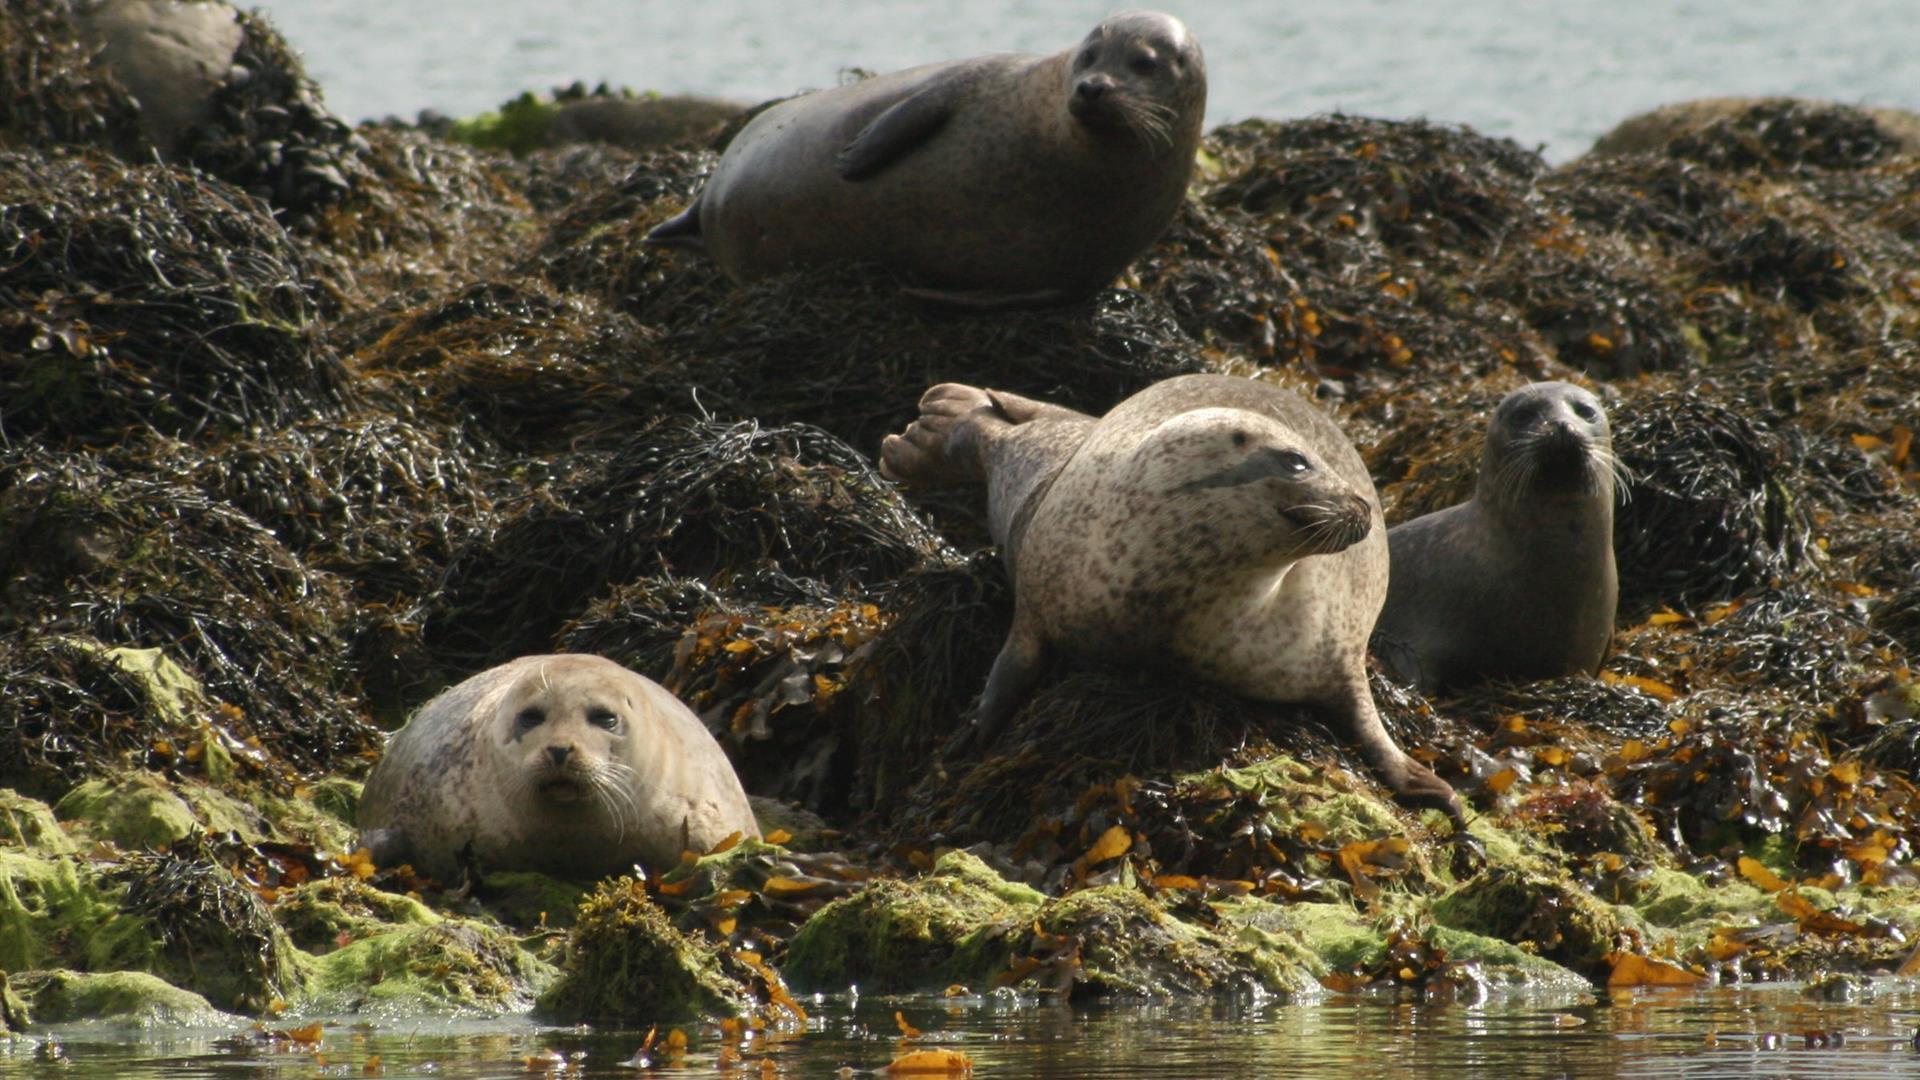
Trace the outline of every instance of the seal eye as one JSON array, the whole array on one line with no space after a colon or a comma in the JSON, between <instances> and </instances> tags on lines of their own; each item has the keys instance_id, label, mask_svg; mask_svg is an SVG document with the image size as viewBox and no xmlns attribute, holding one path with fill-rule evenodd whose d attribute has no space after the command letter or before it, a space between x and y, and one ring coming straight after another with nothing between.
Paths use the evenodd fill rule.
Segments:
<instances>
[{"instance_id":1,"label":"seal eye","mask_svg":"<svg viewBox=\"0 0 1920 1080\"><path fill-rule=\"evenodd\" d=\"M587 716L588 721L597 727L610 731L618 731L620 727L620 719L617 713L602 707L588 709Z\"/></svg>"},{"instance_id":2,"label":"seal eye","mask_svg":"<svg viewBox=\"0 0 1920 1080\"><path fill-rule=\"evenodd\" d=\"M544 712L536 707L528 707L519 712L515 718L516 727L521 730L528 730L540 726L545 720Z\"/></svg>"},{"instance_id":3,"label":"seal eye","mask_svg":"<svg viewBox=\"0 0 1920 1080\"><path fill-rule=\"evenodd\" d=\"M1248 437L1245 432L1236 430L1231 434L1232 442L1235 447L1244 447L1248 441Z\"/></svg>"},{"instance_id":4,"label":"seal eye","mask_svg":"<svg viewBox=\"0 0 1920 1080\"><path fill-rule=\"evenodd\" d=\"M1149 56L1140 56L1130 61L1129 66L1135 73L1143 75L1153 75L1158 69L1158 64L1155 59Z\"/></svg>"},{"instance_id":5,"label":"seal eye","mask_svg":"<svg viewBox=\"0 0 1920 1080\"><path fill-rule=\"evenodd\" d=\"M1282 471L1291 476L1297 476L1311 470L1312 466L1305 456L1294 451L1282 451L1276 457L1276 461Z\"/></svg>"},{"instance_id":6,"label":"seal eye","mask_svg":"<svg viewBox=\"0 0 1920 1080\"><path fill-rule=\"evenodd\" d=\"M1590 422L1596 419L1597 413L1593 407L1583 402L1576 402L1573 406L1573 411L1581 420Z\"/></svg>"},{"instance_id":7,"label":"seal eye","mask_svg":"<svg viewBox=\"0 0 1920 1080\"><path fill-rule=\"evenodd\" d=\"M1097 57L1097 50L1091 47L1082 51L1078 59L1078 66L1082 67L1091 66L1095 61Z\"/></svg>"}]
</instances>

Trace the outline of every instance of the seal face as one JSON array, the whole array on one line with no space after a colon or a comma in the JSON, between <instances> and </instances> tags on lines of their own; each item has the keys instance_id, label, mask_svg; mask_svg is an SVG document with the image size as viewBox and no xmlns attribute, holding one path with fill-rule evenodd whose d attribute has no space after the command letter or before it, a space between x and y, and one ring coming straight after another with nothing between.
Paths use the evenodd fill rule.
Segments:
<instances>
[{"instance_id":1,"label":"seal face","mask_svg":"<svg viewBox=\"0 0 1920 1080\"><path fill-rule=\"evenodd\" d=\"M465 858L489 870L530 869L565 877L589 879L625 871L636 862L667 867L686 849L705 851L734 832L759 836L747 798L724 753L696 716L659 684L601 657L582 654L525 656L476 675L433 698L395 734L365 785L359 815L363 838L379 866L408 862L444 881L454 881Z\"/></svg>"},{"instance_id":2,"label":"seal face","mask_svg":"<svg viewBox=\"0 0 1920 1080\"><path fill-rule=\"evenodd\" d=\"M1366 641L1387 590L1388 557L1378 496L1358 454L1336 424L1295 394L1258 381L1215 375L1193 375L1167 380L1132 396L1099 419L1001 392L948 384L927 391L918 421L882 444L882 472L911 482L978 479L988 487L990 528L1005 552L1014 582L1015 618L979 705L976 730L986 738L1023 702L1053 651L1142 662L1190 673L1258 700L1319 705L1403 801L1444 808L1459 823L1461 810L1450 787L1395 746L1379 720L1367 683Z\"/></svg>"},{"instance_id":3,"label":"seal face","mask_svg":"<svg viewBox=\"0 0 1920 1080\"><path fill-rule=\"evenodd\" d=\"M1390 530L1391 584L1373 643L1388 673L1427 692L1494 679L1538 679L1597 671L1612 635L1618 591L1612 536L1616 478L1624 474L1612 448L1610 427L1603 406L1589 391L1565 382L1526 385L1503 398L1491 418L1473 499L1404 523Z\"/></svg>"},{"instance_id":4,"label":"seal face","mask_svg":"<svg viewBox=\"0 0 1920 1080\"><path fill-rule=\"evenodd\" d=\"M1207 84L1200 45L1177 19L1159 13L1136 12L1113 16L1094 28L1078 46L1050 56L1002 54L923 66L789 99L759 113L730 143L693 205L649 234L649 245L697 247L710 253L730 277L745 282L804 265L853 260L889 266L925 287L920 295L973 307L1057 303L1100 289L1164 231L1184 197L1200 135Z\"/></svg>"}]
</instances>

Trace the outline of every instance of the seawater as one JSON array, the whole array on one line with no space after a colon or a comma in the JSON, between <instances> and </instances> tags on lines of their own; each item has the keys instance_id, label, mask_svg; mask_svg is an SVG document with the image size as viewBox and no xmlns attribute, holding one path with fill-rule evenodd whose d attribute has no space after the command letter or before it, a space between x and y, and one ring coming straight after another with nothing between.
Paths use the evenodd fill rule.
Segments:
<instances>
[{"instance_id":1,"label":"seawater","mask_svg":"<svg viewBox=\"0 0 1920 1080\"><path fill-rule=\"evenodd\" d=\"M1208 126L1256 116L1279 119L1336 111L1383 118L1427 117L1514 139L1558 162L1577 155L1622 118L1661 105L1703 96L1781 94L1920 109L1920 5L1911 0L1233 0L1158 4L1187 21L1205 47L1210 75ZM353 120L438 110L457 117L487 110L524 90L545 90L577 80L662 92L716 95L751 102L835 84L850 67L878 71L993 51L1054 52L1072 43L1112 9L1155 3L1012 0L924 3L821 0L780 5L759 0L403 0L266 0L258 4L299 52L336 111Z\"/></svg>"},{"instance_id":2,"label":"seawater","mask_svg":"<svg viewBox=\"0 0 1920 1080\"><path fill-rule=\"evenodd\" d=\"M1343 997L1307 1004L1247 1000L1071 1005L1020 998L939 998L836 995L813 1001L806 1032L731 1046L710 1026L689 1024L686 1056L642 1070L632 1063L645 1031L540 1027L526 1020L377 1022L344 1018L326 1023L319 1047L267 1044L238 1030L185 1032L74 1027L31 1038L0 1039L0 1075L64 1080L346 1076L435 1077L445 1080L528 1077L795 1076L873 1075L905 1048L961 1050L972 1059L975 1077L1067 1078L1337 1077L1341 1080L1410 1076L1565 1077L1800 1077L1920 1076L1920 1052L1913 1047L1920 997L1913 984L1882 980L1856 1003L1829 1002L1788 984L1703 990L1498 997L1480 1004L1423 1004L1386 997ZM896 1012L921 1034L903 1045ZM568 1063L566 1071L545 1067L554 1053Z\"/></svg>"}]
</instances>

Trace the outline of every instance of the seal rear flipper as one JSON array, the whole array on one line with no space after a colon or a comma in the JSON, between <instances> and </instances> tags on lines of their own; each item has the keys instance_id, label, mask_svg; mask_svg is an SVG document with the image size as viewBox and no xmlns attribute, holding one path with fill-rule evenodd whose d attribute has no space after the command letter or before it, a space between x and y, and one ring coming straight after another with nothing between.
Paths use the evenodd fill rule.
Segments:
<instances>
[{"instance_id":1,"label":"seal rear flipper","mask_svg":"<svg viewBox=\"0 0 1920 1080\"><path fill-rule=\"evenodd\" d=\"M957 95L956 85L949 79L936 77L883 111L866 125L836 156L836 170L843 180L858 181L872 177L923 144L940 130L952 116Z\"/></svg>"},{"instance_id":2,"label":"seal rear flipper","mask_svg":"<svg viewBox=\"0 0 1920 1080\"><path fill-rule=\"evenodd\" d=\"M920 415L900 434L887 436L882 443L879 458L881 474L889 479L912 484L976 483L986 479L985 462L981 459L979 440L971 422L976 416L995 413L997 407L989 391L963 384L943 382L927 390L919 401Z\"/></svg>"},{"instance_id":3,"label":"seal rear flipper","mask_svg":"<svg viewBox=\"0 0 1920 1080\"><path fill-rule=\"evenodd\" d=\"M697 197L683 211L652 229L645 237L643 243L650 247L674 247L700 251L706 251L705 239L701 232L700 221L701 198Z\"/></svg>"}]
</instances>

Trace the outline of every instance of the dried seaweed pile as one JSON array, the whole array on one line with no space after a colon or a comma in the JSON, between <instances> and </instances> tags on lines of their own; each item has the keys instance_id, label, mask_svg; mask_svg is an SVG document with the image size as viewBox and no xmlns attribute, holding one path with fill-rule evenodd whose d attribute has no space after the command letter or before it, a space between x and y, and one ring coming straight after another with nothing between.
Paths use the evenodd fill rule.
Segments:
<instances>
[{"instance_id":1,"label":"dried seaweed pile","mask_svg":"<svg viewBox=\"0 0 1920 1080\"><path fill-rule=\"evenodd\" d=\"M201 489L158 478L123 460L26 448L0 453L0 565L6 585L0 612L8 692L2 696L9 732L0 774L38 788L55 776L73 780L129 751L135 760L165 768L186 745L211 737L246 760L263 756L269 777L288 766L306 770L328 768L370 747L376 735L354 700L343 657L351 610L338 580L309 570L258 522ZM112 649L161 649L193 686L183 689L161 676L138 681L110 674ZM154 687L179 691L171 700L156 699Z\"/></svg>"},{"instance_id":2,"label":"dried seaweed pile","mask_svg":"<svg viewBox=\"0 0 1920 1080\"><path fill-rule=\"evenodd\" d=\"M12 0L0 14L0 149L80 144L110 147L138 155L142 141L137 105L121 85L98 76L90 63L92 48L73 31L75 16L71 0Z\"/></svg>"},{"instance_id":3,"label":"dried seaweed pile","mask_svg":"<svg viewBox=\"0 0 1920 1080\"><path fill-rule=\"evenodd\" d=\"M0 159L0 431L12 439L109 443L133 426L182 435L278 426L304 417L338 415L351 395L338 361L317 343L303 257L262 205L226 184L166 165L129 167L94 152L52 157L37 152L11 152Z\"/></svg>"},{"instance_id":4,"label":"dried seaweed pile","mask_svg":"<svg viewBox=\"0 0 1920 1080\"><path fill-rule=\"evenodd\" d=\"M208 117L175 144L157 148L139 123L141 106L94 55L102 50L84 31L83 5L72 0L21 0L0 13L0 38L6 55L0 76L0 147L91 145L116 153L129 162L149 162L157 152L175 164L188 164L246 191L296 219L344 198L364 172L359 160L368 144L328 110L295 52L260 15L232 9L241 34L231 68L213 89ZM176 44L183 54L193 46ZM164 40L164 26L154 34Z\"/></svg>"}]
</instances>

